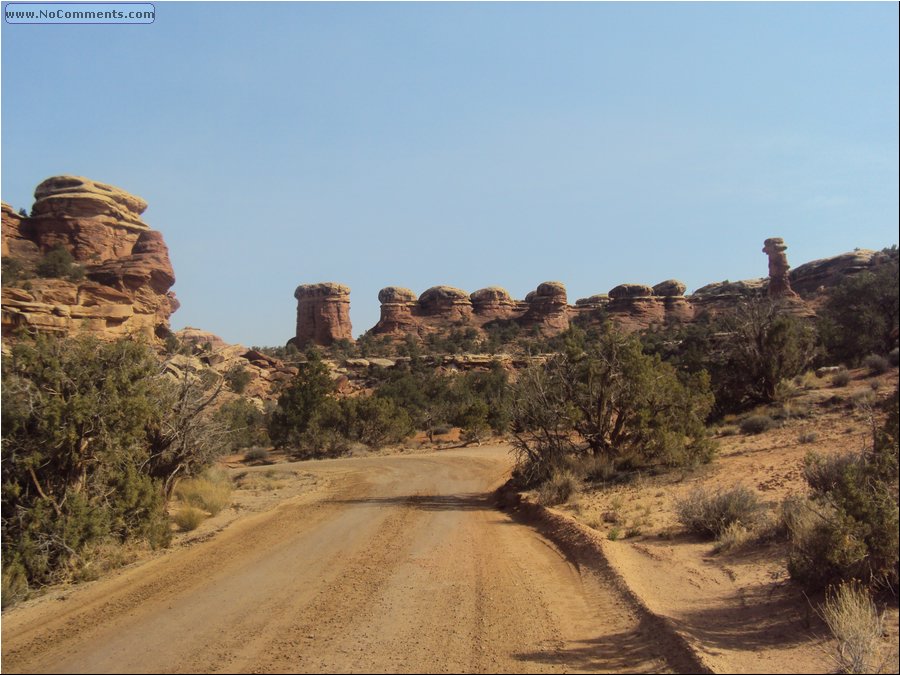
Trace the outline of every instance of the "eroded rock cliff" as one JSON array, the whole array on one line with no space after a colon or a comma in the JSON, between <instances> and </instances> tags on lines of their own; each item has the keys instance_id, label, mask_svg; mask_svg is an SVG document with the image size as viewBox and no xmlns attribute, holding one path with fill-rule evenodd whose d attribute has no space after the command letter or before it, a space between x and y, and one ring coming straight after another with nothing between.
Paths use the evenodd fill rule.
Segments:
<instances>
[{"instance_id":1,"label":"eroded rock cliff","mask_svg":"<svg viewBox=\"0 0 900 675\"><path fill-rule=\"evenodd\" d=\"M175 283L175 276L161 232L152 230L140 217L147 206L145 201L116 187L75 176L57 176L43 181L35 190L35 202L29 216L21 216L5 203L2 209L2 246L5 270L14 269L10 274L5 274L2 293L2 324L4 337L20 330L46 331L66 334L85 331L109 340L128 335L142 335L151 340L165 336L169 331L169 318L179 305L170 289ZM69 255L59 273L46 265L47 255Z\"/></svg>"}]
</instances>

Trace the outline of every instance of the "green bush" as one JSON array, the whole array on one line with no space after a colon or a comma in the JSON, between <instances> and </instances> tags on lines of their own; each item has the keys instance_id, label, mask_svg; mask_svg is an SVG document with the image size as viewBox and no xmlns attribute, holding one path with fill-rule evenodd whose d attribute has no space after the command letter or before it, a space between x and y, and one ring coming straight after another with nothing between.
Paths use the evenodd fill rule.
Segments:
<instances>
[{"instance_id":1,"label":"green bush","mask_svg":"<svg viewBox=\"0 0 900 675\"><path fill-rule=\"evenodd\" d=\"M676 511L679 522L689 530L698 534L715 538L722 536L730 526L737 524L749 529L757 522L763 505L755 492L745 486L739 485L732 488L711 493L703 488L697 488L684 498L676 501Z\"/></svg>"},{"instance_id":2,"label":"green bush","mask_svg":"<svg viewBox=\"0 0 900 675\"><path fill-rule=\"evenodd\" d=\"M769 415L753 415L742 420L739 425L742 433L750 435L755 435L763 433L775 427L776 423Z\"/></svg>"},{"instance_id":3,"label":"green bush","mask_svg":"<svg viewBox=\"0 0 900 675\"><path fill-rule=\"evenodd\" d=\"M269 441L265 415L256 405L245 399L234 399L223 404L215 414L215 419L224 427L226 448L233 452L247 447L268 445Z\"/></svg>"},{"instance_id":4,"label":"green bush","mask_svg":"<svg viewBox=\"0 0 900 675\"><path fill-rule=\"evenodd\" d=\"M2 541L4 562L21 568L30 584L45 584L66 578L73 566L83 564L93 546L100 541L146 540L156 546L168 542L161 477L153 473L150 431L165 422L171 413L165 405L165 382L158 377L159 365L147 347L131 341L103 343L91 338L63 339L39 336L35 341L23 340L14 345L10 356L3 359L2 416L2 492L3 506Z\"/></svg>"}]
</instances>

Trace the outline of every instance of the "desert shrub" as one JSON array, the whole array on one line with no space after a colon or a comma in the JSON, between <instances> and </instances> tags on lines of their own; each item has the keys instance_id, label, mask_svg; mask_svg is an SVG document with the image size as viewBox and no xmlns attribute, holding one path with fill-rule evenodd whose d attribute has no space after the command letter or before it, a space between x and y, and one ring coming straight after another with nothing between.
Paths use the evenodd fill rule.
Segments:
<instances>
[{"instance_id":1,"label":"desert shrub","mask_svg":"<svg viewBox=\"0 0 900 675\"><path fill-rule=\"evenodd\" d=\"M703 488L697 488L684 498L676 500L676 511L679 522L690 531L706 536L720 537L730 525L737 524L749 529L759 517L762 505L756 493L745 486L739 485L732 488L711 493Z\"/></svg>"},{"instance_id":2,"label":"desert shrub","mask_svg":"<svg viewBox=\"0 0 900 675\"><path fill-rule=\"evenodd\" d=\"M841 673L874 673L883 672L882 646L884 631L884 617L878 611L867 589L856 583L848 582L841 584L829 593L820 611L821 615L837 641L835 659Z\"/></svg>"},{"instance_id":3,"label":"desert shrub","mask_svg":"<svg viewBox=\"0 0 900 675\"><path fill-rule=\"evenodd\" d=\"M251 374L243 367L239 365L235 365L225 373L225 379L230 389L238 394L242 394L250 382L252 378Z\"/></svg>"},{"instance_id":4,"label":"desert shrub","mask_svg":"<svg viewBox=\"0 0 900 675\"><path fill-rule=\"evenodd\" d=\"M0 607L4 609L28 597L29 588L27 574L22 564L14 563L7 565L4 560L2 571L2 588L0 588Z\"/></svg>"},{"instance_id":5,"label":"desert shrub","mask_svg":"<svg viewBox=\"0 0 900 675\"><path fill-rule=\"evenodd\" d=\"M259 447L252 447L244 453L244 461L251 462L266 462L269 458L269 452L267 449Z\"/></svg>"},{"instance_id":6,"label":"desert shrub","mask_svg":"<svg viewBox=\"0 0 900 675\"><path fill-rule=\"evenodd\" d=\"M812 499L805 527L792 533L788 567L791 577L810 588L821 589L840 581L855 580L866 585L896 588L898 580L898 398L896 390L888 406L888 416L884 425L874 436L872 446L859 453L848 453L824 458L813 453L807 458L804 473L812 491Z\"/></svg>"},{"instance_id":7,"label":"desert shrub","mask_svg":"<svg viewBox=\"0 0 900 675\"><path fill-rule=\"evenodd\" d=\"M222 470L207 470L201 477L180 481L175 488L175 493L184 503L204 510L214 516L231 504L232 482Z\"/></svg>"},{"instance_id":8,"label":"desert shrub","mask_svg":"<svg viewBox=\"0 0 900 675\"><path fill-rule=\"evenodd\" d=\"M742 433L749 435L755 435L763 433L775 427L776 423L770 416L761 414L750 416L742 420L739 425Z\"/></svg>"},{"instance_id":9,"label":"desert shrub","mask_svg":"<svg viewBox=\"0 0 900 675\"><path fill-rule=\"evenodd\" d=\"M886 357L876 354L871 354L863 359L863 365L868 368L870 373L875 375L887 373L890 368L890 363Z\"/></svg>"},{"instance_id":10,"label":"desert shrub","mask_svg":"<svg viewBox=\"0 0 900 675\"><path fill-rule=\"evenodd\" d=\"M173 517L173 520L182 531L191 531L197 528L207 516L205 512L199 508L191 506L187 506L178 510Z\"/></svg>"},{"instance_id":11,"label":"desert shrub","mask_svg":"<svg viewBox=\"0 0 900 675\"><path fill-rule=\"evenodd\" d=\"M895 348L890 351L888 355L888 360L889 364L893 367L898 367L900 364L900 349Z\"/></svg>"},{"instance_id":12,"label":"desert shrub","mask_svg":"<svg viewBox=\"0 0 900 675\"><path fill-rule=\"evenodd\" d=\"M802 444L808 444L816 442L818 439L818 434L815 432L808 432L800 435L798 440Z\"/></svg>"},{"instance_id":13,"label":"desert shrub","mask_svg":"<svg viewBox=\"0 0 900 675\"><path fill-rule=\"evenodd\" d=\"M38 276L49 278L66 278L73 281L78 281L84 277L84 272L82 267L74 262L74 259L68 249L61 245L57 245L46 252L35 268Z\"/></svg>"},{"instance_id":14,"label":"desert shrub","mask_svg":"<svg viewBox=\"0 0 900 675\"><path fill-rule=\"evenodd\" d=\"M832 386L837 387L844 387L848 385L851 380L851 376L848 370L840 370L833 374L831 378L831 382Z\"/></svg>"},{"instance_id":15,"label":"desert shrub","mask_svg":"<svg viewBox=\"0 0 900 675\"><path fill-rule=\"evenodd\" d=\"M339 418L330 420L329 426L325 424L324 417L320 422L321 427L327 426L349 438L376 449L388 444L400 442L413 432L412 422L408 413L391 400L374 396L345 399L339 401L336 413Z\"/></svg>"},{"instance_id":16,"label":"desert shrub","mask_svg":"<svg viewBox=\"0 0 900 675\"><path fill-rule=\"evenodd\" d=\"M565 503L579 490L580 482L575 474L568 470L560 470L553 473L550 478L539 486L537 497L540 503L549 506Z\"/></svg>"}]
</instances>

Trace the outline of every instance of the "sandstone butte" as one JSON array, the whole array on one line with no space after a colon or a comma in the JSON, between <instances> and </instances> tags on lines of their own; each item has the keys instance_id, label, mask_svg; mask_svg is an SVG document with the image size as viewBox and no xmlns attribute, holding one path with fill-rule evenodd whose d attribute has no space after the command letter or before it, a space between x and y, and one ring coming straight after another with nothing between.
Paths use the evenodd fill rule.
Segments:
<instances>
[{"instance_id":1,"label":"sandstone butte","mask_svg":"<svg viewBox=\"0 0 900 675\"><path fill-rule=\"evenodd\" d=\"M161 232L152 229L140 218L148 203L116 187L75 176L56 176L43 181L35 190L35 201L29 216L18 215L7 203L2 203L2 256L15 261L27 278L19 283L4 281L2 292L2 330L5 338L20 329L67 334L85 332L107 339L139 334L151 340L164 337L169 331L169 317L180 305L170 290L176 279ZM66 249L83 272L83 278L41 278L33 270L46 253L58 247Z\"/></svg>"}]
</instances>

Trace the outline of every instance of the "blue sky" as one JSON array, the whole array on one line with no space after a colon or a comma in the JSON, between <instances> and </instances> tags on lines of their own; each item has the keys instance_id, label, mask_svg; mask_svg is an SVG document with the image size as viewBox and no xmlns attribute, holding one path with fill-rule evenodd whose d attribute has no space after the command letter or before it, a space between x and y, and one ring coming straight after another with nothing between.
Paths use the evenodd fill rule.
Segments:
<instances>
[{"instance_id":1,"label":"blue sky","mask_svg":"<svg viewBox=\"0 0 900 675\"><path fill-rule=\"evenodd\" d=\"M70 172L119 186L149 201L144 219L166 236L175 269L181 309L172 317L173 327L198 326L242 344L282 344L294 333L296 284L335 280L351 286L353 332L359 335L378 321L378 289L401 284L418 292L441 283L472 290L498 284L520 298L545 279L565 282L571 302L625 282L653 284L675 276L693 289L713 281L764 276L768 271L761 244L767 236L784 236L792 265L860 247L877 249L898 242L898 3L577 3L571 4L459 3L158 3L155 24L124 26L2 25L2 198L17 208L31 206L33 188L46 177Z\"/></svg>"}]
</instances>

